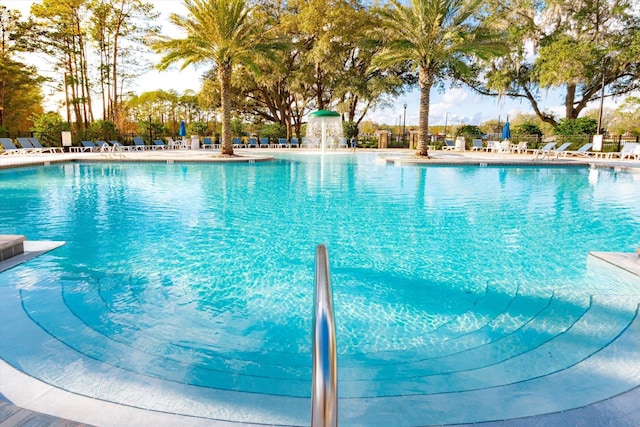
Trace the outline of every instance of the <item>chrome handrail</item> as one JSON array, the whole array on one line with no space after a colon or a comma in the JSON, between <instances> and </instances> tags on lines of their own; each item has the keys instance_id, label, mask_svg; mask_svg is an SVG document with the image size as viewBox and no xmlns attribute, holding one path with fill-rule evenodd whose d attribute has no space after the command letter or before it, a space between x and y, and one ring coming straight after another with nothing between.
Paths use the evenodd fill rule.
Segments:
<instances>
[{"instance_id":1,"label":"chrome handrail","mask_svg":"<svg viewBox=\"0 0 640 427\"><path fill-rule=\"evenodd\" d=\"M337 357L334 316L329 268L328 252L326 246L321 244L316 247L314 314L313 365L311 427L337 427Z\"/></svg>"}]
</instances>

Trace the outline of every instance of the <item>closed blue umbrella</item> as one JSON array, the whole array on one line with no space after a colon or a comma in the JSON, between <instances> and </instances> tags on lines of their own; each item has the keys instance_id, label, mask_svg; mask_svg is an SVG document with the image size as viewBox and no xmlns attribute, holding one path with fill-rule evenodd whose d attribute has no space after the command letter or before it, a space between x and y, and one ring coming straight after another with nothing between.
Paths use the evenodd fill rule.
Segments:
<instances>
[{"instance_id":1,"label":"closed blue umbrella","mask_svg":"<svg viewBox=\"0 0 640 427\"><path fill-rule=\"evenodd\" d=\"M504 125L502 132L502 139L509 139L511 138L510 127L510 123L507 121Z\"/></svg>"},{"instance_id":2,"label":"closed blue umbrella","mask_svg":"<svg viewBox=\"0 0 640 427\"><path fill-rule=\"evenodd\" d=\"M183 137L186 136L187 132L186 131L186 126L184 121L181 121L178 135L179 136Z\"/></svg>"}]
</instances>

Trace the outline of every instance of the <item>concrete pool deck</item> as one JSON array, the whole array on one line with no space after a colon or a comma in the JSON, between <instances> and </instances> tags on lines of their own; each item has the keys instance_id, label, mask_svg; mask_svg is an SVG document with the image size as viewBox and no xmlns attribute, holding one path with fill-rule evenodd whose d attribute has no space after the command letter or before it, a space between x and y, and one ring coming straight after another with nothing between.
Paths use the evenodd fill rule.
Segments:
<instances>
[{"instance_id":1,"label":"concrete pool deck","mask_svg":"<svg viewBox=\"0 0 640 427\"><path fill-rule=\"evenodd\" d=\"M52 387L17 370L0 359L0 427L20 425L84 426L89 425L104 426L143 425L164 426L220 426L241 425L236 423L191 417L136 408L77 395ZM0 156L0 168L10 168L70 162L116 161L149 162L187 162L270 161L276 153L318 154L318 150L288 149L238 149L239 158L218 158L209 150L188 150L125 152L124 157L110 158L99 153L78 153ZM585 407L562 412L517 419L458 425L507 426L517 427L571 425L602 425L633 426L640 425L640 388L635 388L627 392ZM632 160L580 158L562 158L550 161L534 161L532 155L505 154L468 152L456 153L436 151L432 160L410 160L411 150L388 150L358 150L357 153L379 153L386 163L397 165L420 163L434 164L519 165L569 165L614 168L640 172L640 162ZM591 255L640 277L640 268L636 254L604 253L591 253ZM327 155L353 154L346 150L327 151ZM32 252L27 241L25 245L25 252Z\"/></svg>"},{"instance_id":2,"label":"concrete pool deck","mask_svg":"<svg viewBox=\"0 0 640 427\"><path fill-rule=\"evenodd\" d=\"M156 150L126 151L115 153L86 152L76 153L52 153L30 154L0 155L0 168L9 168L35 166L69 162L190 162L209 162L213 163L240 162L250 163L273 160L276 154L320 154L318 149L287 148L269 149L234 149L235 157L219 157L219 150ZM430 151L431 159L422 159L411 157L415 150L401 149L356 149L356 153L378 154L385 162L398 165L423 164L445 165L450 164L464 164L484 166L503 165L541 166L548 165L605 167L640 171L640 161L631 159L613 159L569 156L542 160L530 153L520 154L467 151L462 152L435 150ZM325 155L348 155L354 153L348 149L325 150Z\"/></svg>"}]
</instances>

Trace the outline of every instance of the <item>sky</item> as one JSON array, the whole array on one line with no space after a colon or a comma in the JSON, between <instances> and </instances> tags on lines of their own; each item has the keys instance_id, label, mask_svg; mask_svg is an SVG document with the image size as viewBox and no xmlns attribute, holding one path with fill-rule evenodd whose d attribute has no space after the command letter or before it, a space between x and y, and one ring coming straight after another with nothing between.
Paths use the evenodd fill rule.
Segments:
<instances>
[{"instance_id":1,"label":"sky","mask_svg":"<svg viewBox=\"0 0 640 427\"><path fill-rule=\"evenodd\" d=\"M431 92L431 97L429 121L430 125L480 124L487 120L499 120L503 123L507 116L513 117L519 113L533 114L533 111L528 101L522 101L505 98L500 99L493 97L482 96L467 88L448 88L443 92L434 88ZM199 91L202 73L207 69L189 67L181 71L175 67L170 70L161 72L153 70L139 77L134 89L138 93L163 89L174 89L181 94L188 89ZM419 112L419 89L413 89L393 102L393 106L369 112L366 118L380 124L414 126L418 124ZM175 37L180 36L178 31L169 21L168 16L173 12L184 14L184 9L182 0L146 0L154 5L157 11L161 13L159 21L163 34ZM562 117L564 109L561 95L553 90L543 93L542 105L544 109L556 112ZM18 9L24 17L28 16L31 4L41 2L32 0L2 0L9 9ZM43 74L48 71L32 57L24 59L36 65ZM615 108L617 100L606 99L605 108ZM595 102L589 104L586 110L598 108L599 104ZM157 64L158 58L152 56L151 61ZM407 105L405 118L404 104Z\"/></svg>"}]
</instances>

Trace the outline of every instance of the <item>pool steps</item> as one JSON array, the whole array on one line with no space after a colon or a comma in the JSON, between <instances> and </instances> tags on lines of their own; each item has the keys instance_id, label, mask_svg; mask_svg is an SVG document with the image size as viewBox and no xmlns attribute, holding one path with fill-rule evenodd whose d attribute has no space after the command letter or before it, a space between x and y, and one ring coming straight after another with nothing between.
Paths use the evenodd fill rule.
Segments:
<instances>
[{"instance_id":1,"label":"pool steps","mask_svg":"<svg viewBox=\"0 0 640 427\"><path fill-rule=\"evenodd\" d=\"M586 368L610 352L617 358L637 349L630 339L640 340L636 305L623 297L593 297L564 295L560 292L536 300L521 290L505 305L502 297L487 291L487 304L493 295L504 309L504 332L487 339L485 330L500 330L500 317L494 317L473 331L462 331L459 337L452 334L441 346L444 352L418 360L411 354L399 363L384 363L378 366L364 367L356 355L340 355L340 421L350 423L364 422L356 408L371 403L383 413L402 411L408 421L417 411L423 423L425 414L444 403L444 396L451 400L481 398L486 394L505 393L520 397L529 386L570 391L569 385L576 386L568 372L594 375ZM308 404L310 389L310 365L289 367L285 360L271 360L271 365L255 366L250 360L241 374L224 371L225 367L238 367L239 360L219 358L214 364L220 370L204 376L205 382L190 381L191 377L207 372L190 369L170 359L170 354L148 354L108 338L90 327L77 311L82 302L64 297L64 291L58 284L45 283L32 291L23 290L20 296L26 311L48 332L51 346L61 348L50 353L50 363L60 368L64 374L47 377L57 370L49 368L39 374L54 385L76 392L93 388L98 398L123 403L134 401L135 405L158 411L166 410L167 401L162 398L149 400L138 393L113 392L112 386L102 388L93 384L92 377L104 375L120 378L134 377L143 384L160 383L162 390L171 390L191 402L197 394L199 403L182 409L191 416L216 418L222 415L208 409L207 399L219 400L223 395L260 397L268 407L288 407L305 401L304 408L293 412L294 425L308 419ZM608 381L587 392L576 393L584 398L572 397L568 405L561 406L552 399L543 406L550 412L582 406L625 391L625 381ZM164 380L138 374L127 370L127 363L156 364L169 372ZM113 349L121 356L103 362L86 343L87 336ZM488 421L495 416L530 416L527 404L491 415L486 409L482 413ZM40 305L58 308L58 322L46 325L37 315ZM68 376L68 368L63 365L69 359L78 361L82 367L79 372L90 383L77 386L78 378ZM562 313L562 321L549 336L539 333L558 313ZM640 378L640 362L630 361L628 373L631 385ZM538 304L514 325L513 318L531 300ZM466 422L458 410L445 415L446 422ZM289 422L285 412L270 415L270 420ZM585 343L584 336L596 326L600 332ZM496 344L510 350L506 355L498 356L495 349ZM234 421L258 422L257 418L244 415ZM382 425L384 418L376 408L375 425ZM417 370L420 375L407 376L409 370ZM238 392L245 386L253 393ZM105 301L95 297L93 305ZM183 385L181 381L192 382L195 386ZM90 314L96 307L85 307ZM299 357L299 365L308 357ZM153 348L153 337L147 343ZM411 409L404 406L413 401Z\"/></svg>"}]
</instances>

